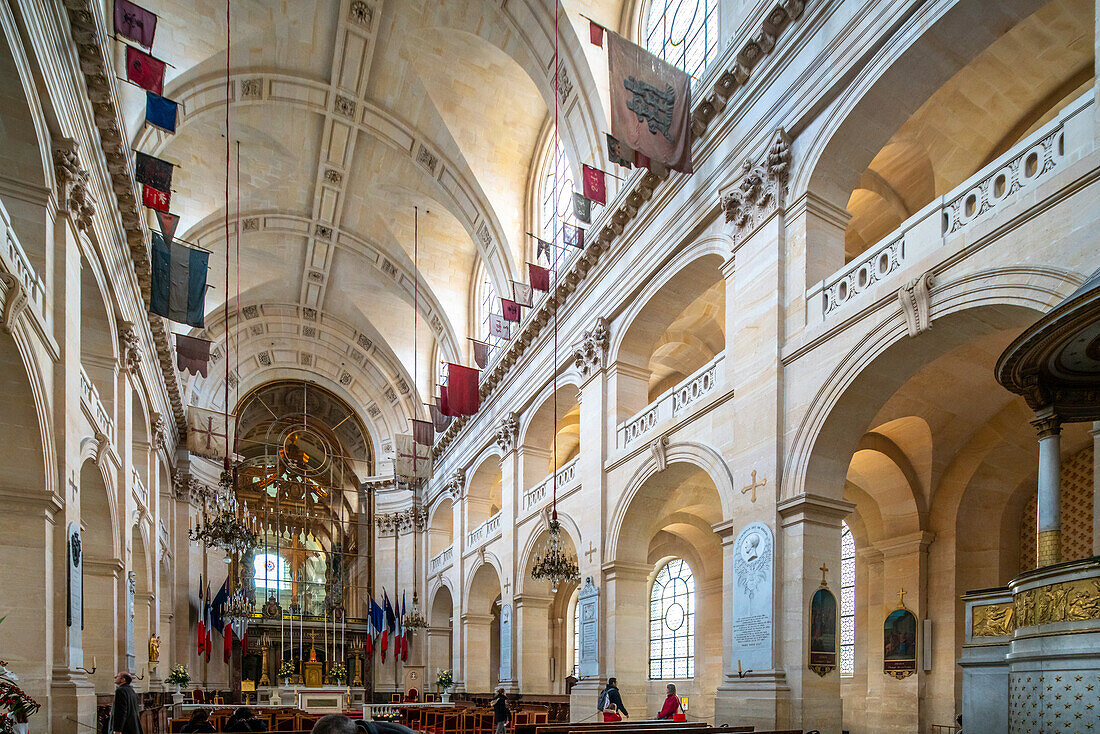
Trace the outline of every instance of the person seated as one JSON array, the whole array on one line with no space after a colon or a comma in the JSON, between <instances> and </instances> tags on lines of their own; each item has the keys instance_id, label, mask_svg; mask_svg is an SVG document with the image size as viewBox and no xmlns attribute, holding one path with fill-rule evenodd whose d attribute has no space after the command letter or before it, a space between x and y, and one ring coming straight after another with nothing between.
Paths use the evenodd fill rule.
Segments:
<instances>
[{"instance_id":1,"label":"person seated","mask_svg":"<svg viewBox=\"0 0 1100 734\"><path fill-rule=\"evenodd\" d=\"M217 731L209 721L209 712L205 709L195 709L192 713L188 722L184 724L180 730L184 734L209 734Z\"/></svg>"},{"instance_id":2,"label":"person seated","mask_svg":"<svg viewBox=\"0 0 1100 734\"><path fill-rule=\"evenodd\" d=\"M672 720L675 715L681 711L681 704L674 684L666 684L666 698L662 708L656 718Z\"/></svg>"},{"instance_id":3,"label":"person seated","mask_svg":"<svg viewBox=\"0 0 1100 734\"><path fill-rule=\"evenodd\" d=\"M249 707L243 706L237 709L229 718L226 722L223 728L223 732L266 732L267 728L263 721L255 717L252 711Z\"/></svg>"}]
</instances>

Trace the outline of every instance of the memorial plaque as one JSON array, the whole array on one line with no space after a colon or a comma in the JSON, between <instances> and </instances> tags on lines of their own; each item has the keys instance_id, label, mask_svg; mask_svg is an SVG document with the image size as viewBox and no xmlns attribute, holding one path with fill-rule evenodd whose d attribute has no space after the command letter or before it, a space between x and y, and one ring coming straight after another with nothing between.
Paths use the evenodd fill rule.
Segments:
<instances>
[{"instance_id":1,"label":"memorial plaque","mask_svg":"<svg viewBox=\"0 0 1100 734\"><path fill-rule=\"evenodd\" d=\"M734 572L732 602L733 618L731 627L733 660L744 670L770 670L773 666L773 587L774 541L772 532L768 526L760 522L754 522L745 527L738 535L734 545Z\"/></svg>"},{"instance_id":2,"label":"memorial plaque","mask_svg":"<svg viewBox=\"0 0 1100 734\"><path fill-rule=\"evenodd\" d=\"M511 680L512 637L511 632L511 607L507 603L501 606L500 617L500 656L499 681Z\"/></svg>"},{"instance_id":3,"label":"memorial plaque","mask_svg":"<svg viewBox=\"0 0 1100 734\"><path fill-rule=\"evenodd\" d=\"M83 600L83 556L81 532L78 523L70 523L68 527L67 568L68 585L67 602L67 611L68 641L71 659L75 665L82 665Z\"/></svg>"},{"instance_id":4,"label":"memorial plaque","mask_svg":"<svg viewBox=\"0 0 1100 734\"><path fill-rule=\"evenodd\" d=\"M598 664L599 648L599 590L593 583L591 577L586 577L585 583L578 596L579 616L579 671L575 674L580 678L596 678L599 674Z\"/></svg>"}]
</instances>

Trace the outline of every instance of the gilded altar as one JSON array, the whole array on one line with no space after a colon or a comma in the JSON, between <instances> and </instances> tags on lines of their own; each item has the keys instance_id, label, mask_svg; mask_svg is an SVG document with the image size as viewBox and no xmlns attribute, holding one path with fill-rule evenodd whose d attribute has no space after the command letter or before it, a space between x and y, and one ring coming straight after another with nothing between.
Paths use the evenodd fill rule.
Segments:
<instances>
[{"instance_id":1,"label":"gilded altar","mask_svg":"<svg viewBox=\"0 0 1100 734\"><path fill-rule=\"evenodd\" d=\"M323 663L319 661L302 661L302 676L304 686L311 688L318 688L324 685L324 679Z\"/></svg>"}]
</instances>

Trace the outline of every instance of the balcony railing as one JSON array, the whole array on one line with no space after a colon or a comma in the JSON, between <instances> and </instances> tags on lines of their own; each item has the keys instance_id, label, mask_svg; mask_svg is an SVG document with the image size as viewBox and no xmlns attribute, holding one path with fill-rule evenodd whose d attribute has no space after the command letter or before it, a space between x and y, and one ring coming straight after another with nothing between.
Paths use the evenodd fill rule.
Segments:
<instances>
[{"instance_id":1,"label":"balcony railing","mask_svg":"<svg viewBox=\"0 0 1100 734\"><path fill-rule=\"evenodd\" d=\"M131 467L131 477L134 496L136 497L143 507L148 508L148 492L136 468Z\"/></svg>"},{"instance_id":2,"label":"balcony railing","mask_svg":"<svg viewBox=\"0 0 1100 734\"><path fill-rule=\"evenodd\" d=\"M1070 159L1066 153L1078 150L1091 141L1093 133L1089 116L1080 114L1094 104L1094 96L1091 90L1072 102L1047 124L1014 146L946 195L935 200L902 223L900 227L826 279L807 290L807 300L811 321L815 317L813 303L821 303L819 313L822 320L828 320L861 299L861 295L887 280L894 280L899 288L906 278L897 274L963 232L974 223L990 218L1018 199L1021 192L1028 191L1066 166Z\"/></svg>"},{"instance_id":3,"label":"balcony railing","mask_svg":"<svg viewBox=\"0 0 1100 734\"><path fill-rule=\"evenodd\" d=\"M499 511L475 528L467 533L467 546L466 551L471 551L476 549L499 533L501 526L501 516Z\"/></svg>"},{"instance_id":4,"label":"balcony railing","mask_svg":"<svg viewBox=\"0 0 1100 734\"><path fill-rule=\"evenodd\" d=\"M82 366L80 372L81 398L82 406L92 425L95 430L107 436L111 442L114 438L114 428L113 423L99 396L96 388Z\"/></svg>"},{"instance_id":5,"label":"balcony railing","mask_svg":"<svg viewBox=\"0 0 1100 734\"><path fill-rule=\"evenodd\" d=\"M446 569L450 566L453 561L454 551L453 543L435 556L430 559L429 564L429 573L433 574Z\"/></svg>"},{"instance_id":6,"label":"balcony railing","mask_svg":"<svg viewBox=\"0 0 1100 734\"><path fill-rule=\"evenodd\" d=\"M552 485L553 476L548 476L535 486L525 491L522 497L522 511L527 512L540 506L550 493ZM571 488L578 482L577 469L578 456L567 462L557 470L557 484L559 493Z\"/></svg>"},{"instance_id":7,"label":"balcony railing","mask_svg":"<svg viewBox=\"0 0 1100 734\"><path fill-rule=\"evenodd\" d=\"M37 275L12 226L10 216L5 207L0 202L0 261L3 271L15 277L25 290L28 306L39 320L44 323L45 309L44 303L45 287L42 278ZM5 293L5 299L11 296Z\"/></svg>"},{"instance_id":8,"label":"balcony railing","mask_svg":"<svg viewBox=\"0 0 1100 734\"><path fill-rule=\"evenodd\" d=\"M668 390L634 416L619 425L616 431L616 440L618 448L624 448L633 444L651 432L657 425L679 418L690 408L707 396L715 392L722 380L723 373L720 367L725 357L724 353L720 353L700 369L673 388Z\"/></svg>"}]
</instances>

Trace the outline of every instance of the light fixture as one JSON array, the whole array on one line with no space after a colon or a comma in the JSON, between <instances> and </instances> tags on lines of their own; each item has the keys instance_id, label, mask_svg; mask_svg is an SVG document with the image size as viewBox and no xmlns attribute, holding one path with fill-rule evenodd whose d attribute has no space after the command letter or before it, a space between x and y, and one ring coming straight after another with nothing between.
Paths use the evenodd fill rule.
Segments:
<instances>
[{"instance_id":1,"label":"light fixture","mask_svg":"<svg viewBox=\"0 0 1100 734\"><path fill-rule=\"evenodd\" d=\"M207 499L212 506L212 511L208 514L205 501L202 516L197 525L189 529L188 534L190 541L221 550L226 554L225 562L229 564L234 556L242 557L256 548L258 544L256 536L250 528L250 518L247 505L239 505L234 488L234 471L226 470L222 474L218 489L211 492Z\"/></svg>"},{"instance_id":2,"label":"light fixture","mask_svg":"<svg viewBox=\"0 0 1100 734\"><path fill-rule=\"evenodd\" d=\"M579 570L577 561L575 557L566 553L561 536L560 524L555 515L549 524L549 537L544 546L536 553L534 565L531 572L531 577L536 580L548 581L555 592L562 582L579 581Z\"/></svg>"},{"instance_id":3,"label":"light fixture","mask_svg":"<svg viewBox=\"0 0 1100 734\"><path fill-rule=\"evenodd\" d=\"M403 623L404 628L410 635L415 635L421 630L427 627L427 621L419 609L418 594L414 591L411 611L405 615Z\"/></svg>"}]
</instances>

